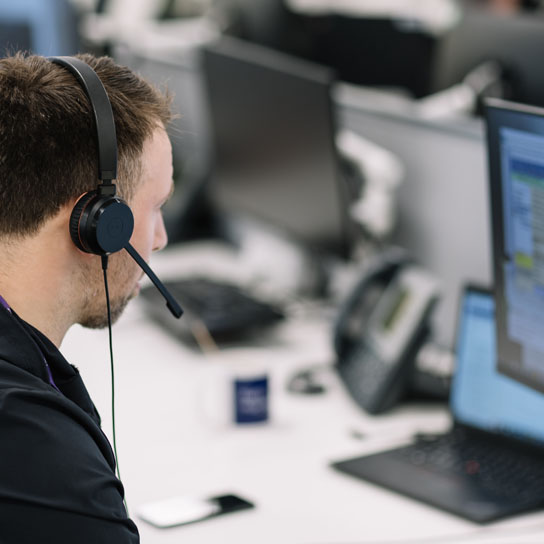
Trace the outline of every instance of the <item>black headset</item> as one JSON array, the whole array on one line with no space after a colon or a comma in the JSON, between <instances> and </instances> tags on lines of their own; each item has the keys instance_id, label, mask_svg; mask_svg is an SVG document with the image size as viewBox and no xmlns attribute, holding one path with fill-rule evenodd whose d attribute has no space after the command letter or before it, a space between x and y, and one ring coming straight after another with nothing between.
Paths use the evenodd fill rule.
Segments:
<instances>
[{"instance_id":1,"label":"black headset","mask_svg":"<svg viewBox=\"0 0 544 544\"><path fill-rule=\"evenodd\" d=\"M104 257L121 250L125 249L148 276L166 300L167 306L175 317L179 318L183 312L180 306L143 259L129 242L134 228L134 219L131 209L124 200L116 195L116 187L113 181L117 176L117 142L115 124L111 104L101 80L93 69L82 60L72 57L49 57L50 61L63 67L73 74L86 93L93 111L95 122L98 153L98 177L100 181L96 189L83 194L78 200L71 214L69 228L72 241L82 251Z\"/></svg>"}]
</instances>

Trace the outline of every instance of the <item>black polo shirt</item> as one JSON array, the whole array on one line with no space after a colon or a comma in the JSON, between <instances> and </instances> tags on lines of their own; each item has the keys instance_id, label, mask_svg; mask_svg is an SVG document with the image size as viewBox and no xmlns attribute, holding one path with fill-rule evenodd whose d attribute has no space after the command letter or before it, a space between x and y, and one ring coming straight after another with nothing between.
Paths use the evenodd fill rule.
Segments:
<instances>
[{"instance_id":1,"label":"black polo shirt","mask_svg":"<svg viewBox=\"0 0 544 544\"><path fill-rule=\"evenodd\" d=\"M54 345L43 334L0 305L0 541L4 544L27 544L47 543L64 544L139 543L137 528L128 517L123 504L123 486L115 475L115 460L109 442L100 427L100 418L76 368L68 363Z\"/></svg>"}]
</instances>

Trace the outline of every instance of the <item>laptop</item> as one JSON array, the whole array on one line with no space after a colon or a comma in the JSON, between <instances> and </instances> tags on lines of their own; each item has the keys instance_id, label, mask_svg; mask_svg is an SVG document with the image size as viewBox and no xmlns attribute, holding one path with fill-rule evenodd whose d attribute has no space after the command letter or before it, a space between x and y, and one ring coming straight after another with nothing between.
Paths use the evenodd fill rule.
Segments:
<instances>
[{"instance_id":1,"label":"laptop","mask_svg":"<svg viewBox=\"0 0 544 544\"><path fill-rule=\"evenodd\" d=\"M544 504L544 394L498 372L496 362L494 298L490 291L476 286L468 286L463 290L459 307L456 337L456 370L452 383L450 406L454 422L450 431L439 435L418 435L413 444L360 457L340 461L331 464L337 470L408 496L475 522L486 523L508 516L541 508Z\"/></svg>"}]
</instances>

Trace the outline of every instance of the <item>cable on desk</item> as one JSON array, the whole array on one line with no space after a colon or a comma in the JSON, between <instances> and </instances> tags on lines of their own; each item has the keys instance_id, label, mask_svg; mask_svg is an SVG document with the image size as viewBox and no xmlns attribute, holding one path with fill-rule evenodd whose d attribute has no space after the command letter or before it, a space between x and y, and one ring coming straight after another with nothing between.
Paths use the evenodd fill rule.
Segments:
<instances>
[{"instance_id":1,"label":"cable on desk","mask_svg":"<svg viewBox=\"0 0 544 544\"><path fill-rule=\"evenodd\" d=\"M219 348L204 321L193 316L188 316L188 319L190 331L194 339L203 353L205 354L218 352Z\"/></svg>"}]
</instances>

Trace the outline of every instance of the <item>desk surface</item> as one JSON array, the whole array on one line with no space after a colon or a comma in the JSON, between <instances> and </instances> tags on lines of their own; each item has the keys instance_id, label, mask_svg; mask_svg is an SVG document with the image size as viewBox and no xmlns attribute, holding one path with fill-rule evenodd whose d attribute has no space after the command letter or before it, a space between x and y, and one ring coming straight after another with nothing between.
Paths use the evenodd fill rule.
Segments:
<instances>
[{"instance_id":1,"label":"desk surface","mask_svg":"<svg viewBox=\"0 0 544 544\"><path fill-rule=\"evenodd\" d=\"M271 378L272 421L267 425L239 428L212 422L202 398L225 363L220 356L207 357L174 339L148 320L138 300L132 303L113 330L115 362L117 442L121 475L125 486L129 510L139 527L143 543L155 544L228 542L233 543L373 544L462 542L479 543L535 543L544 540L544 513L536 513L481 527L410 499L340 473L328 467L331 462L407 442L415 431L434 431L446 428L451 423L446 409L435 405L404 406L378 418L366 415L351 401L329 365L333 361L330 320L321 315L302 315L278 325L263 343L252 345L251 352L268 370ZM141 521L134 515L141 504L183 494L205 497L232 491L256 503L256 508L190 525L160 530ZM104 432L111 438L111 398L107 331L90 331L77 326L70 330L61 348L66 358L78 367L102 416ZM284 385L295 370L322 364L329 388L324 395L308 396L289 393Z\"/></svg>"}]
</instances>

